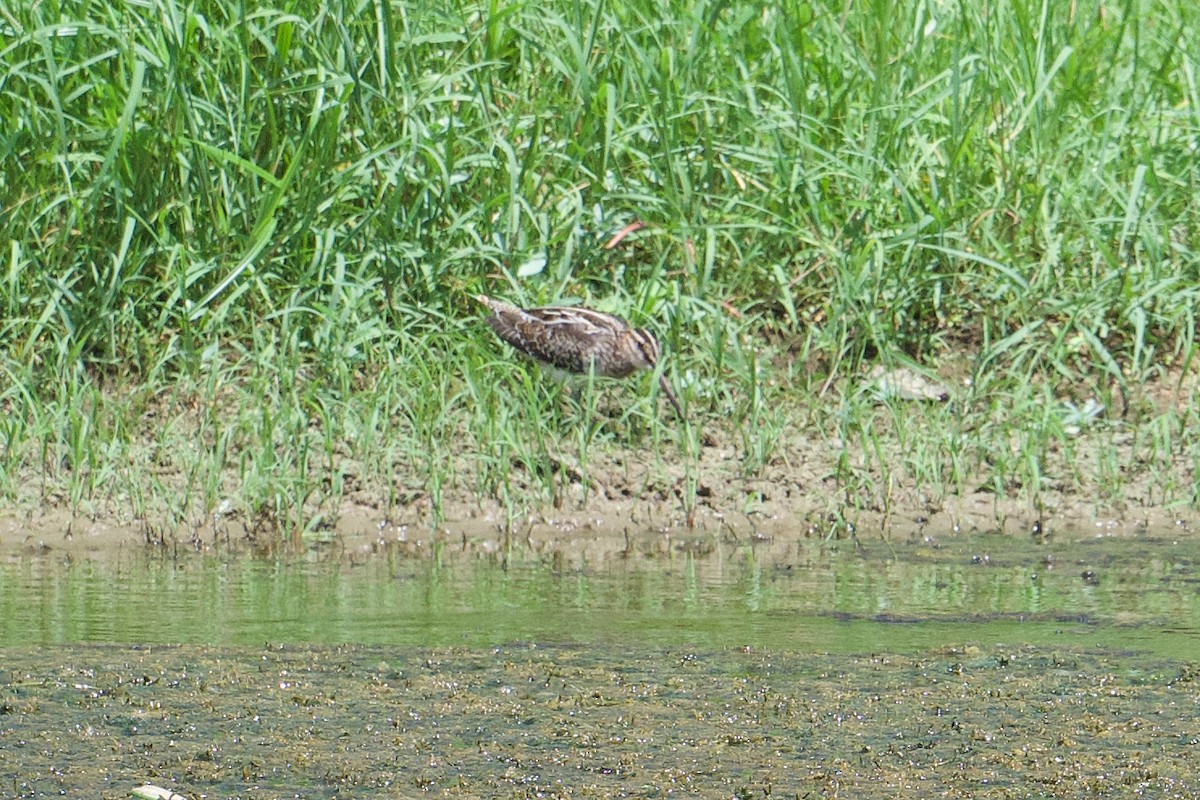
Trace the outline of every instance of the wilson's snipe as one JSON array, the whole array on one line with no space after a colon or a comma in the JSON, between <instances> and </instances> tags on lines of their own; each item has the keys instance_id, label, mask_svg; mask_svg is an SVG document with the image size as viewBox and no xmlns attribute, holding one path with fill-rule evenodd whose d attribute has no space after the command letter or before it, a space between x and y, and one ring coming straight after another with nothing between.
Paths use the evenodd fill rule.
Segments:
<instances>
[{"instance_id":1,"label":"wilson's snipe","mask_svg":"<svg viewBox=\"0 0 1200 800\"><path fill-rule=\"evenodd\" d=\"M591 371L602 377L623 378L641 370L654 370L661 352L658 341L648 330L634 328L619 317L582 307L553 307L525 309L482 295L475 298L494 313L486 321L500 338L519 351L543 363L568 372L585 374ZM682 420L683 411L665 376L660 374L660 388Z\"/></svg>"}]
</instances>

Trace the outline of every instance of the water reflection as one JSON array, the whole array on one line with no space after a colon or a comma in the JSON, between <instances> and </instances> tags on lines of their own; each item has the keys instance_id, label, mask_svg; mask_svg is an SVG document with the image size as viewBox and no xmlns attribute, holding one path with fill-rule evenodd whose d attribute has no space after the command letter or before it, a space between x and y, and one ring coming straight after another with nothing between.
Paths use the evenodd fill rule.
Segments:
<instances>
[{"instance_id":1,"label":"water reflection","mask_svg":"<svg viewBox=\"0 0 1200 800\"><path fill-rule=\"evenodd\" d=\"M1164 540L1105 540L1052 547L989 537L889 546L885 542L792 546L783 557L746 544L721 544L702 555L683 553L668 559L629 559L596 567L583 563L555 570L545 558L506 563L486 558L423 560L379 558L362 564L184 558L176 561L133 552L106 561L65 563L53 557L19 556L0 563L0 646L101 642L243 644L278 642L488 646L515 641L599 642L779 648L836 652L911 652L952 642L1097 644L1185 657L1200 650L1197 545Z\"/></svg>"}]
</instances>

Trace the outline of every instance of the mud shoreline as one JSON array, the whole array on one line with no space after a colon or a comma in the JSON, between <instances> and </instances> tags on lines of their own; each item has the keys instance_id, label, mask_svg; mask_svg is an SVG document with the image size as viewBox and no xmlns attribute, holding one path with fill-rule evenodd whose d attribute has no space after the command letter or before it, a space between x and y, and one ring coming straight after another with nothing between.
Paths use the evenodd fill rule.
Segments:
<instances>
[{"instance_id":1,"label":"mud shoreline","mask_svg":"<svg viewBox=\"0 0 1200 800\"><path fill-rule=\"evenodd\" d=\"M781 497L757 501L751 509L703 505L689 519L674 500L592 498L570 509L551 509L513 518L495 501L459 500L445 504L445 518L434 524L427 512L410 509L398 514L347 499L333 523L317 534L288 539L235 514L177 528L111 515L83 516L61 507L0 512L0 554L97 560L142 548L170 555L213 554L280 557L287 554L354 561L379 557L452 558L501 553L515 547L532 555L598 561L679 551L704 552L718 542L753 542L764 552L789 553L801 542L863 538L901 545L952 536L985 534L1079 541L1101 536L1184 535L1200 526L1200 518L1193 510L1138 506L1115 509L1085 502L1076 495L1043 496L1040 512L1017 500L999 500L987 492L942 499L936 506L916 499L896 504L888 512L839 509L816 495L793 497L785 492Z\"/></svg>"}]
</instances>

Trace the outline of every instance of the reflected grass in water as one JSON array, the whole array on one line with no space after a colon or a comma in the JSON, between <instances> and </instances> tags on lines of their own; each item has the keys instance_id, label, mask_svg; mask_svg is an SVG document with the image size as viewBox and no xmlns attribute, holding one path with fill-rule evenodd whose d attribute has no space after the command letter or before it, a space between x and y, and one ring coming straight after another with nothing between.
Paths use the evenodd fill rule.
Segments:
<instances>
[{"instance_id":1,"label":"reflected grass in water","mask_svg":"<svg viewBox=\"0 0 1200 800\"><path fill-rule=\"evenodd\" d=\"M1196 544L1113 540L1049 547L984 537L935 545L800 547L768 558L751 545L720 545L711 554L552 567L544 560L505 564L482 558L434 561L379 558L359 565L200 559L162 560L130 554L112 561L65 563L42 557L25 557L0 564L0 645L113 642L257 645L267 642L329 644L347 643L485 647L513 641L627 643L771 648L845 653L914 652L952 642L1062 644L1142 649L1177 658L1200 651L1200 594L1196 590Z\"/></svg>"}]
</instances>

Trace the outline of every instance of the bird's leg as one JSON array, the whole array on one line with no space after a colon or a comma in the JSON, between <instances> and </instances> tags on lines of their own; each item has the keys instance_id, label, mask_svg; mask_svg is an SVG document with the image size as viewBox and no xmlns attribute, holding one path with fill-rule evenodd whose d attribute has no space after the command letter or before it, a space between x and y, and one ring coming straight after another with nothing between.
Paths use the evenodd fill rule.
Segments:
<instances>
[{"instance_id":1,"label":"bird's leg","mask_svg":"<svg viewBox=\"0 0 1200 800\"><path fill-rule=\"evenodd\" d=\"M679 419L686 421L686 418L680 404L670 386L665 373L660 373L659 378L661 390L673 407Z\"/></svg>"}]
</instances>

